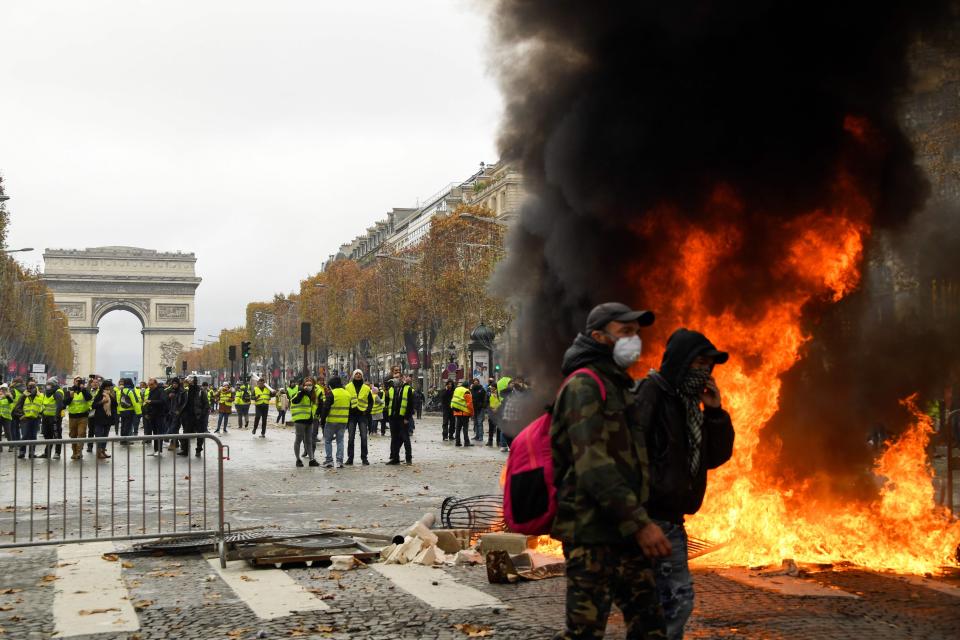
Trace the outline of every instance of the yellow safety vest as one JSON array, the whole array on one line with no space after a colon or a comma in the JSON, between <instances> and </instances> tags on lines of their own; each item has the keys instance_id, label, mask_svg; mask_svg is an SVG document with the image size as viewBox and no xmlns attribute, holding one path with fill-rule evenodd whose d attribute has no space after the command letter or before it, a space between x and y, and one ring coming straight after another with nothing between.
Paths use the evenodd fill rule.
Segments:
<instances>
[{"instance_id":1,"label":"yellow safety vest","mask_svg":"<svg viewBox=\"0 0 960 640\"><path fill-rule=\"evenodd\" d=\"M133 408L137 416L142 415L142 407L143 403L142 390L138 387L132 387L132 394Z\"/></svg>"},{"instance_id":2,"label":"yellow safety vest","mask_svg":"<svg viewBox=\"0 0 960 640\"><path fill-rule=\"evenodd\" d=\"M258 385L257 387L254 387L255 404L260 405L268 405L270 402L271 392L269 388L265 387L261 389Z\"/></svg>"},{"instance_id":3,"label":"yellow safety vest","mask_svg":"<svg viewBox=\"0 0 960 640\"><path fill-rule=\"evenodd\" d=\"M458 386L455 390L451 402L451 409L462 412L467 412L469 409L465 400L465 396L468 390L462 386Z\"/></svg>"},{"instance_id":4,"label":"yellow safety vest","mask_svg":"<svg viewBox=\"0 0 960 640\"><path fill-rule=\"evenodd\" d=\"M315 417L318 411L319 411L326 401L326 394L325 387L317 385L315 389L317 393L317 402L313 406L313 416ZM294 396L288 396L292 398Z\"/></svg>"},{"instance_id":5,"label":"yellow safety vest","mask_svg":"<svg viewBox=\"0 0 960 640\"><path fill-rule=\"evenodd\" d=\"M84 400L83 393L81 392L72 393L71 402L67 405L67 410L70 415L85 415L90 411L91 402Z\"/></svg>"},{"instance_id":6,"label":"yellow safety vest","mask_svg":"<svg viewBox=\"0 0 960 640\"><path fill-rule=\"evenodd\" d=\"M39 393L32 398L28 395L25 396L23 406L24 418L35 418L40 416L43 408L43 395Z\"/></svg>"},{"instance_id":7,"label":"yellow safety vest","mask_svg":"<svg viewBox=\"0 0 960 640\"><path fill-rule=\"evenodd\" d=\"M40 401L42 408L42 415L48 417L52 417L56 416L57 398L55 393L51 396L47 396L44 394L39 395Z\"/></svg>"},{"instance_id":8,"label":"yellow safety vest","mask_svg":"<svg viewBox=\"0 0 960 640\"><path fill-rule=\"evenodd\" d=\"M330 411L327 417L327 423L338 424L346 424L349 419L349 413L351 406L351 395L343 388L332 389L333 399Z\"/></svg>"},{"instance_id":9,"label":"yellow safety vest","mask_svg":"<svg viewBox=\"0 0 960 640\"><path fill-rule=\"evenodd\" d=\"M229 391L221 391L219 397L219 403L220 405L229 407L232 406L232 392L228 390Z\"/></svg>"},{"instance_id":10,"label":"yellow safety vest","mask_svg":"<svg viewBox=\"0 0 960 640\"><path fill-rule=\"evenodd\" d=\"M389 389L388 394L391 408L390 413L394 416L398 415L402 416L406 415L407 404L413 390L407 385L402 385L401 388L400 409L398 414L394 409L395 405L395 389L392 385Z\"/></svg>"},{"instance_id":11,"label":"yellow safety vest","mask_svg":"<svg viewBox=\"0 0 960 640\"><path fill-rule=\"evenodd\" d=\"M498 394L489 394L489 405L491 409L496 410L500 406L501 402Z\"/></svg>"},{"instance_id":12,"label":"yellow safety vest","mask_svg":"<svg viewBox=\"0 0 960 640\"><path fill-rule=\"evenodd\" d=\"M382 414L384 410L385 406L382 394L376 394L373 398L372 414Z\"/></svg>"},{"instance_id":13,"label":"yellow safety vest","mask_svg":"<svg viewBox=\"0 0 960 640\"><path fill-rule=\"evenodd\" d=\"M0 401L0 418L6 419L8 420L12 419L13 400L7 397L3 397Z\"/></svg>"},{"instance_id":14,"label":"yellow safety vest","mask_svg":"<svg viewBox=\"0 0 960 640\"><path fill-rule=\"evenodd\" d=\"M291 401L291 419L295 422L312 421L315 411L313 402L308 394L303 394L298 402Z\"/></svg>"},{"instance_id":15,"label":"yellow safety vest","mask_svg":"<svg viewBox=\"0 0 960 640\"><path fill-rule=\"evenodd\" d=\"M135 396L129 388L124 387L119 389L115 392L118 408L118 412L123 413L134 410L136 402ZM132 406L126 407L122 406L121 400L125 395L128 399Z\"/></svg>"},{"instance_id":16,"label":"yellow safety vest","mask_svg":"<svg viewBox=\"0 0 960 640\"><path fill-rule=\"evenodd\" d=\"M235 395L234 404L240 406L244 406L249 405L250 401L249 387L245 384L239 386L236 390ZM243 398L243 393L246 392L248 397L246 401Z\"/></svg>"},{"instance_id":17,"label":"yellow safety vest","mask_svg":"<svg viewBox=\"0 0 960 640\"><path fill-rule=\"evenodd\" d=\"M361 412L365 412L368 408L371 394L371 390L368 384L362 384L358 394L353 381L349 381L345 386L345 389L350 396L350 409L357 409Z\"/></svg>"}]
</instances>

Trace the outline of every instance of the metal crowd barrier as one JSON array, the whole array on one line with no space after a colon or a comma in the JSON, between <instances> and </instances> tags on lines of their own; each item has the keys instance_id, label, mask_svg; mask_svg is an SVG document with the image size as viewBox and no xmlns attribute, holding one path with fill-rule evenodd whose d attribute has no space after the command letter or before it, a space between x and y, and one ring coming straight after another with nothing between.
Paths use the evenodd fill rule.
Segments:
<instances>
[{"instance_id":1,"label":"metal crowd barrier","mask_svg":"<svg viewBox=\"0 0 960 640\"><path fill-rule=\"evenodd\" d=\"M0 442L0 549L104 541L121 541L209 536L215 539L221 566L226 567L226 536L230 531L224 520L224 460L229 460L229 447L209 432L174 435L60 439ZM162 457L150 457L154 440L187 441L189 456L181 457L161 444ZM41 453L49 447L52 456L57 444L62 446L61 459L17 457L21 447ZM97 460L97 444L105 445L111 459ZM71 460L72 448L76 443L84 447L81 459ZM194 453L199 440L203 441L202 455L197 459ZM217 458L208 465L208 454L212 445ZM92 442L94 453L86 453L85 448Z\"/></svg>"}]
</instances>

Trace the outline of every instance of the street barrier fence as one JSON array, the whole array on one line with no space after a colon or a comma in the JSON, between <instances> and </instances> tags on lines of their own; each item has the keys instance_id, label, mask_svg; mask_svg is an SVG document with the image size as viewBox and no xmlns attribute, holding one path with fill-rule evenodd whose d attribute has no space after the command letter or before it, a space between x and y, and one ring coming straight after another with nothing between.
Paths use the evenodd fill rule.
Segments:
<instances>
[{"instance_id":1,"label":"street barrier fence","mask_svg":"<svg viewBox=\"0 0 960 640\"><path fill-rule=\"evenodd\" d=\"M11 441L0 442L3 449L11 449L0 454L0 549L101 541L127 541L160 538L179 538L209 536L215 540L222 567L226 564L226 535L230 532L224 520L224 460L229 460L229 447L210 433L163 435L166 440L187 445L187 457L177 456L162 443L160 456L151 456L157 436L137 436ZM94 446L94 453L72 461L72 446ZM58 446L62 447L60 459L28 457L19 459L18 452L52 455ZM104 447L111 457L105 460L95 458L97 445Z\"/></svg>"}]
</instances>

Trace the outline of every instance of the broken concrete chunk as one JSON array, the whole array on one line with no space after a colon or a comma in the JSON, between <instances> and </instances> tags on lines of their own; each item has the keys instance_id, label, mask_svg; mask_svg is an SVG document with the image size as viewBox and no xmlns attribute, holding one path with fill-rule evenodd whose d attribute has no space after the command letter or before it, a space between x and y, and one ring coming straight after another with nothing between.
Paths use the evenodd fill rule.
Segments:
<instances>
[{"instance_id":1,"label":"broken concrete chunk","mask_svg":"<svg viewBox=\"0 0 960 640\"><path fill-rule=\"evenodd\" d=\"M475 550L470 549L457 552L454 558L454 565L473 565L480 564L483 560L481 554Z\"/></svg>"}]
</instances>

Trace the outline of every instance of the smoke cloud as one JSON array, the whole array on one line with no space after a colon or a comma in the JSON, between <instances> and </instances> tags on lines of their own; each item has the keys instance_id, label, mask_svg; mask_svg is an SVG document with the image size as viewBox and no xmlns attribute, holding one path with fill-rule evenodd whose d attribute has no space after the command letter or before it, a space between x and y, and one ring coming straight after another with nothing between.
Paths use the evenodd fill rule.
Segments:
<instances>
[{"instance_id":1,"label":"smoke cloud","mask_svg":"<svg viewBox=\"0 0 960 640\"><path fill-rule=\"evenodd\" d=\"M930 364L926 357L899 359L931 336L929 327L918 325L893 349L889 323L864 321L876 315L878 277L908 236L917 241L951 216L915 223L931 190L902 119L902 107L914 84L911 54L921 36L955 51L954 40L940 35L943 24L955 24L955 2L721 2L681 0L673 3L552 0L499 0L494 17L498 69L507 104L499 143L504 156L521 167L529 194L494 286L519 300L520 365L548 400L558 382L560 359L593 305L613 298L643 307L649 304L657 267L683 260L676 235L659 231L664 220L725 233L735 225L740 249L710 273L704 287L708 312L747 318L797 284L769 268L794 236L797 220L836 201L838 166L868 202L873 230L863 291L842 305L816 304L804 310L813 339L804 362L787 376L780 421L767 430L789 447L805 436L827 449L839 439L847 450L862 446L872 416L862 409L872 403L890 412L915 371ZM659 301L658 321L644 343L659 356L667 335L677 327L677 301ZM800 466L783 472L810 475L817 469ZM844 409L829 412L843 393ZM942 264L928 253L933 272ZM870 367L890 364L885 374ZM837 438L838 429L857 433ZM722 349L723 336L711 336Z\"/></svg>"}]
</instances>

